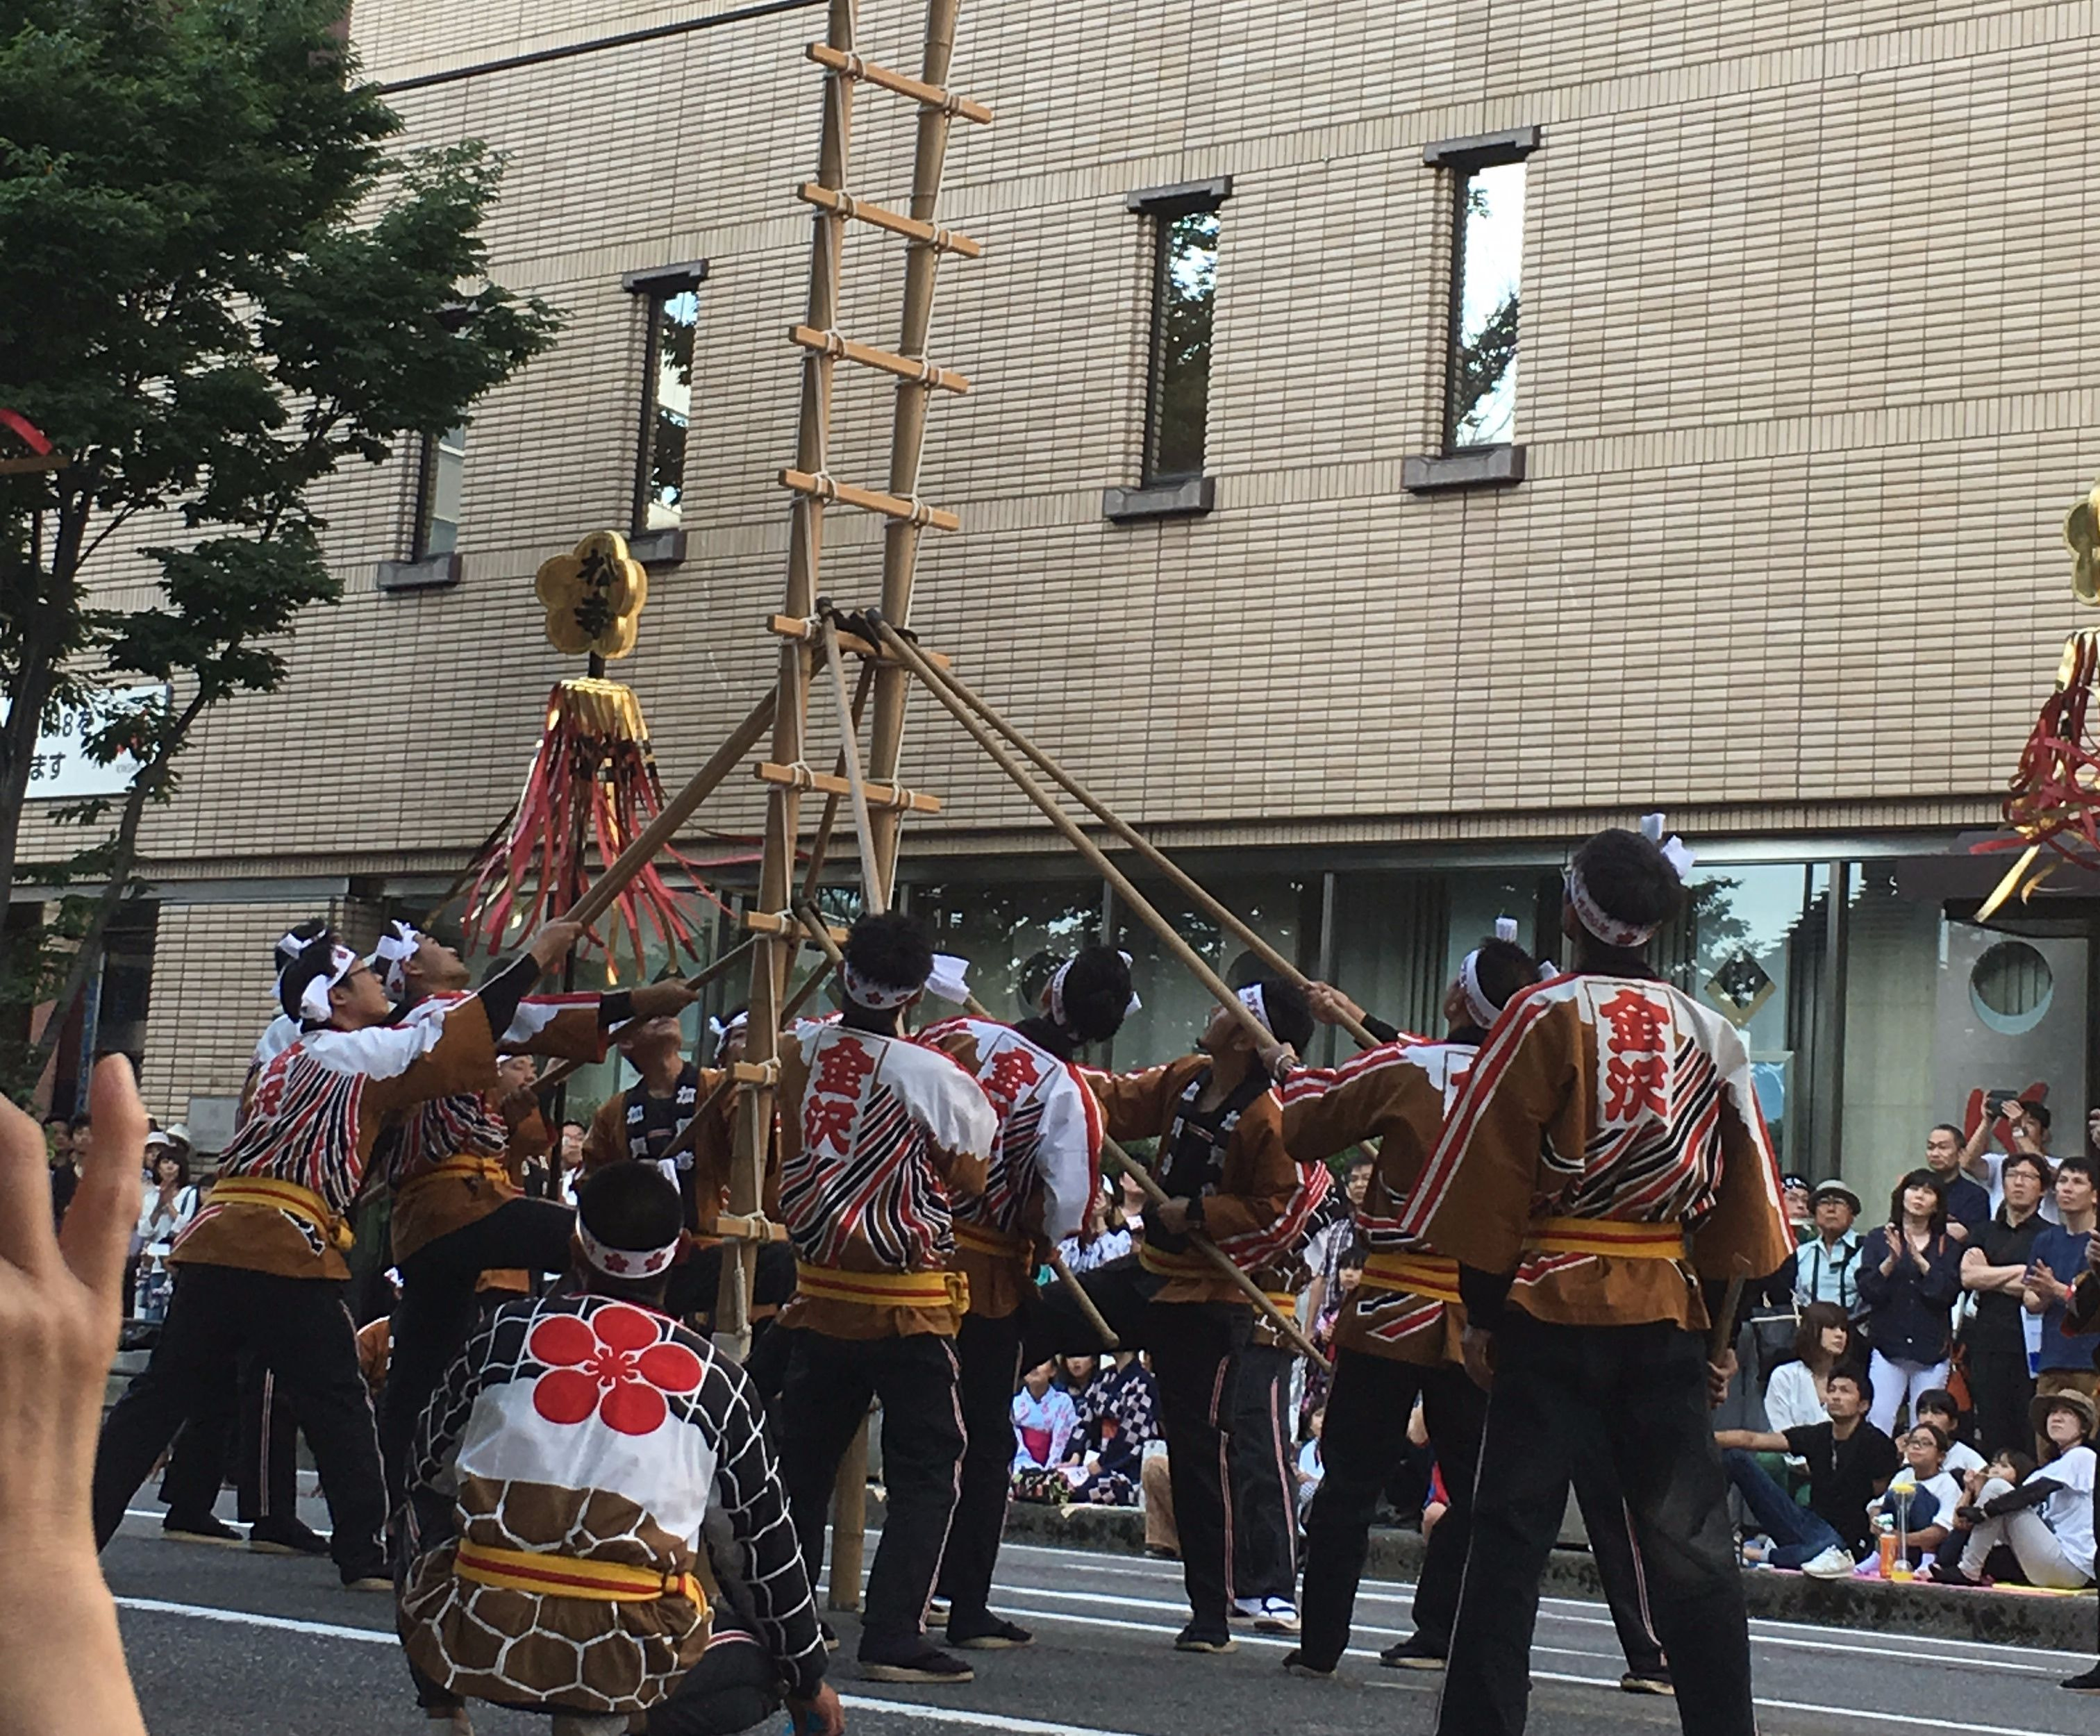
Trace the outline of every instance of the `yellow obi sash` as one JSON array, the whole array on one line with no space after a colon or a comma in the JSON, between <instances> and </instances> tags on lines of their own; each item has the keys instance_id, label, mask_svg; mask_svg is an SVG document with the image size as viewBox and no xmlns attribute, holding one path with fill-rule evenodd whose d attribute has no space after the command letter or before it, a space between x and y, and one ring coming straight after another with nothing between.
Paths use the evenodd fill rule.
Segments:
<instances>
[{"instance_id":1,"label":"yellow obi sash","mask_svg":"<svg viewBox=\"0 0 2100 1736\"><path fill-rule=\"evenodd\" d=\"M1436 1301L1455 1304L1459 1302L1458 1262L1454 1259L1434 1254L1401 1252L1372 1252L1366 1260L1360 1286L1367 1290L1405 1292Z\"/></svg>"},{"instance_id":2,"label":"yellow obi sash","mask_svg":"<svg viewBox=\"0 0 2100 1736\"><path fill-rule=\"evenodd\" d=\"M1155 1275L1167 1278L1214 1280L1223 1276L1216 1267L1203 1256L1193 1253L1179 1254L1158 1248L1148 1240L1140 1244L1140 1259L1141 1268Z\"/></svg>"},{"instance_id":3,"label":"yellow obi sash","mask_svg":"<svg viewBox=\"0 0 2100 1736\"><path fill-rule=\"evenodd\" d=\"M1264 1294L1271 1305L1284 1317L1295 1322L1298 1298L1295 1293L1280 1293L1265 1290Z\"/></svg>"},{"instance_id":4,"label":"yellow obi sash","mask_svg":"<svg viewBox=\"0 0 2100 1736\"><path fill-rule=\"evenodd\" d=\"M604 1602L652 1601L673 1596L686 1597L705 1615L709 1606L700 1582L690 1573L676 1574L620 1563L461 1542L456 1551L455 1571L460 1578L483 1584L538 1594Z\"/></svg>"},{"instance_id":5,"label":"yellow obi sash","mask_svg":"<svg viewBox=\"0 0 2100 1736\"><path fill-rule=\"evenodd\" d=\"M1008 1235L957 1218L951 1225L956 1246L995 1258L1007 1258L1025 1262L1030 1252L1030 1245L1026 1239Z\"/></svg>"},{"instance_id":6,"label":"yellow obi sash","mask_svg":"<svg viewBox=\"0 0 2100 1736\"><path fill-rule=\"evenodd\" d=\"M409 1199L430 1184L441 1179L479 1177L496 1183L509 1183L511 1179L508 1167L501 1158L483 1155L457 1155L442 1160L432 1168L400 1183L394 1189L397 1203Z\"/></svg>"},{"instance_id":7,"label":"yellow obi sash","mask_svg":"<svg viewBox=\"0 0 2100 1736\"><path fill-rule=\"evenodd\" d=\"M878 1308L931 1310L951 1307L960 1313L968 1311L968 1284L964 1274L942 1271L847 1271L812 1265L797 1259L798 1292L807 1298L852 1302Z\"/></svg>"},{"instance_id":8,"label":"yellow obi sash","mask_svg":"<svg viewBox=\"0 0 2100 1736\"><path fill-rule=\"evenodd\" d=\"M286 1212L311 1225L338 1249L346 1250L354 1244L355 1235L349 1224L330 1210L320 1194L298 1184L271 1177L230 1177L215 1183L209 1199L212 1205L242 1205L273 1209Z\"/></svg>"},{"instance_id":9,"label":"yellow obi sash","mask_svg":"<svg viewBox=\"0 0 2100 1736\"><path fill-rule=\"evenodd\" d=\"M1542 1219L1530 1227L1523 1245L1527 1253L1591 1255L1676 1262L1686 1258L1684 1228L1679 1223L1643 1223L1605 1219L1555 1217Z\"/></svg>"}]
</instances>

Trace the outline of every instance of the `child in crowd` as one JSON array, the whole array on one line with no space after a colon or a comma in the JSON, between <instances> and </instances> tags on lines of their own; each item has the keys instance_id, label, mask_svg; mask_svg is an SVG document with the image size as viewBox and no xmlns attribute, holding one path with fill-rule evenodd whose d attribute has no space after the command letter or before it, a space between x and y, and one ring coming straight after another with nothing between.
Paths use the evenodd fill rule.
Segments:
<instances>
[{"instance_id":1,"label":"child in crowd","mask_svg":"<svg viewBox=\"0 0 2100 1736\"><path fill-rule=\"evenodd\" d=\"M1323 1405L1312 1411L1307 1422L1308 1436L1299 1449L1294 1475L1299 1525L1303 1525L1325 1471L1321 1439L1326 1412Z\"/></svg>"},{"instance_id":2,"label":"child in crowd","mask_svg":"<svg viewBox=\"0 0 2100 1736\"><path fill-rule=\"evenodd\" d=\"M1950 1443L1945 1458L1944 1469L1957 1480L1986 1467L1984 1456L1962 1436L1960 1410L1952 1393L1943 1388L1935 1388L1921 1394L1916 1401L1917 1421L1934 1425L1948 1436Z\"/></svg>"},{"instance_id":3,"label":"child in crowd","mask_svg":"<svg viewBox=\"0 0 2100 1736\"><path fill-rule=\"evenodd\" d=\"M2089 1442L2100 1417L2092 1399L2071 1391L2036 1399L2031 1415L2048 1455L2036 1471L2016 1485L2000 1477L1987 1479L1958 1515L1970 1528L1957 1566L1944 1551L1931 1570L1934 1579L1953 1584L1982 1584L1991 1553L2002 1544L2011 1552L2018 1582L2050 1589L2078 1589L2093 1581L2094 1563L2093 1494L2097 1458Z\"/></svg>"},{"instance_id":4,"label":"child in crowd","mask_svg":"<svg viewBox=\"0 0 2100 1736\"><path fill-rule=\"evenodd\" d=\"M1953 1526L1955 1512L1965 1500L1962 1484L1944 1465L1951 1445L1947 1432L1930 1423L1921 1423L1899 1439L1898 1444L1905 1461L1883 1494L1868 1506L1870 1515L1878 1519L1886 1513L1897 1527L1912 1565L1920 1563L1944 1544Z\"/></svg>"},{"instance_id":5,"label":"child in crowd","mask_svg":"<svg viewBox=\"0 0 2100 1736\"><path fill-rule=\"evenodd\" d=\"M1055 1468L1065 1460L1066 1445L1078 1425L1077 1411L1069 1394L1055 1385L1057 1366L1054 1361L1046 1361L1027 1370L1021 1389L1012 1399L1012 1415L1017 1444L1011 1471L1017 1488L1026 1479L1039 1480L1043 1474L1054 1477Z\"/></svg>"}]
</instances>

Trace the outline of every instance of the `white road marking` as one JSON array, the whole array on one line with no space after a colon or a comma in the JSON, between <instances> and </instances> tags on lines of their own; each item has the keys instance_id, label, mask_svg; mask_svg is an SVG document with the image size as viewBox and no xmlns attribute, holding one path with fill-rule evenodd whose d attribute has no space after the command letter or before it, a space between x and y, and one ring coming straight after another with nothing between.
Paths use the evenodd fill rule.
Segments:
<instances>
[{"instance_id":1,"label":"white road marking","mask_svg":"<svg viewBox=\"0 0 2100 1736\"><path fill-rule=\"evenodd\" d=\"M121 1609L300 1633L311 1637L331 1637L397 1647L400 1642L393 1630L320 1622L120 1595L113 1601Z\"/></svg>"},{"instance_id":2,"label":"white road marking","mask_svg":"<svg viewBox=\"0 0 2100 1736\"><path fill-rule=\"evenodd\" d=\"M966 1725L974 1729L1020 1733L1020 1736L1133 1736L1133 1733L1103 1729L1095 1727L1008 1716L980 1711L855 1694L840 1694L839 1699L845 1707L858 1712L889 1714L933 1722Z\"/></svg>"}]
</instances>

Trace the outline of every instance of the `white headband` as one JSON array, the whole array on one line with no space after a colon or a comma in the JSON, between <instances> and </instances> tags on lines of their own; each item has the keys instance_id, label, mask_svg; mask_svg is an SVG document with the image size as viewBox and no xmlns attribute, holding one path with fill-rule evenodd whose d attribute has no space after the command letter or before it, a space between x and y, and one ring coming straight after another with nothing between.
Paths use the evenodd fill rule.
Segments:
<instances>
[{"instance_id":1,"label":"white headband","mask_svg":"<svg viewBox=\"0 0 2100 1736\"><path fill-rule=\"evenodd\" d=\"M393 921L375 945L370 960L376 969L382 965L382 979L390 995L399 996L405 988L402 965L416 953L423 937L420 932L405 922Z\"/></svg>"},{"instance_id":2,"label":"white headband","mask_svg":"<svg viewBox=\"0 0 2100 1736\"><path fill-rule=\"evenodd\" d=\"M1273 1027L1269 1019L1262 985L1259 983L1251 983L1236 990L1237 998L1254 1014L1262 1024L1273 1034Z\"/></svg>"},{"instance_id":3,"label":"white headband","mask_svg":"<svg viewBox=\"0 0 2100 1736\"><path fill-rule=\"evenodd\" d=\"M970 999L970 991L967 980L968 960L953 955L935 954L932 972L924 985L927 991L953 1004L964 1005Z\"/></svg>"},{"instance_id":4,"label":"white headband","mask_svg":"<svg viewBox=\"0 0 2100 1736\"><path fill-rule=\"evenodd\" d=\"M1063 992L1065 980L1075 959L1067 959L1054 972L1046 991L1049 1016L1053 1024L1068 1035L1074 1037L1078 1034L1068 1020ZM1141 1009L1142 1002L1133 989L1125 1008L1125 1017ZM1127 967L1132 961L1130 954L1119 952L1118 955Z\"/></svg>"},{"instance_id":5,"label":"white headband","mask_svg":"<svg viewBox=\"0 0 2100 1736\"><path fill-rule=\"evenodd\" d=\"M1487 996L1479 982L1477 967L1480 950L1476 948L1467 954L1462 963L1458 980L1461 990L1475 1023L1483 1027L1492 1025L1502 1009ZM1493 926L1495 941L1514 945L1518 938L1518 923L1513 917L1498 916Z\"/></svg>"},{"instance_id":6,"label":"white headband","mask_svg":"<svg viewBox=\"0 0 2100 1736\"><path fill-rule=\"evenodd\" d=\"M840 972L844 989L849 998L862 1006L876 1011L893 1011L907 1006L923 992L924 984L906 988L877 984L857 972L849 962L841 963Z\"/></svg>"},{"instance_id":7,"label":"white headband","mask_svg":"<svg viewBox=\"0 0 2100 1736\"><path fill-rule=\"evenodd\" d=\"M347 948L338 945L332 948L328 970L316 974L302 989L299 1011L302 1017L310 1023L327 1023L333 1012L329 991L337 985L360 963L357 954Z\"/></svg>"},{"instance_id":8,"label":"white headband","mask_svg":"<svg viewBox=\"0 0 2100 1736\"><path fill-rule=\"evenodd\" d=\"M748 1011L742 1011L736 1013L726 1021L712 1016L709 1017L707 1023L709 1034L718 1044L730 1033L747 1028L748 1020Z\"/></svg>"},{"instance_id":9,"label":"white headband","mask_svg":"<svg viewBox=\"0 0 2100 1736\"><path fill-rule=\"evenodd\" d=\"M660 1249L649 1251L631 1251L608 1248L593 1236L579 1217L575 1225L576 1236L589 1263L604 1276L629 1281L654 1278L668 1269L675 1259L680 1244L677 1239Z\"/></svg>"},{"instance_id":10,"label":"white headband","mask_svg":"<svg viewBox=\"0 0 2100 1736\"><path fill-rule=\"evenodd\" d=\"M1643 945L1656 934L1661 924L1642 926L1622 922L1604 910L1587 889L1578 869L1571 864L1565 876L1568 900L1582 926L1598 939L1612 946L1630 949ZM1692 853L1676 835L1664 839L1664 814L1657 812L1643 817L1639 824L1641 834L1656 844L1681 883L1696 860Z\"/></svg>"}]
</instances>

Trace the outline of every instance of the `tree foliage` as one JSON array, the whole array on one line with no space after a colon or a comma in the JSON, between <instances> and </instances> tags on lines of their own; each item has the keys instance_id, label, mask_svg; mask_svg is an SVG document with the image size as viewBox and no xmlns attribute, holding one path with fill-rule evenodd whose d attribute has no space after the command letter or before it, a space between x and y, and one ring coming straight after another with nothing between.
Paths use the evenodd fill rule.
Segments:
<instances>
[{"instance_id":1,"label":"tree foliage","mask_svg":"<svg viewBox=\"0 0 2100 1736\"><path fill-rule=\"evenodd\" d=\"M95 880L104 889L12 946L0 988L20 1029L26 1005L54 993L68 1004L129 883L143 808L174 793L176 762L202 713L240 694L275 691L287 678L280 641L302 607L336 598L311 490L347 461L380 462L403 438L459 424L471 404L553 341L554 311L489 280L480 224L496 195L501 164L474 143L398 156L387 148L402 124L358 72L340 32L342 0L0 0L0 400L48 434L68 462L51 474L0 476L0 679L10 710L0 729L0 899L33 866L38 883ZM36 736L106 685L151 686L158 696L102 712L89 746L104 761L128 747L142 769L126 797L63 810L80 847L58 862L18 860ZM39 1051L0 1053L11 1083L42 1065L60 1020Z\"/></svg>"}]
</instances>

